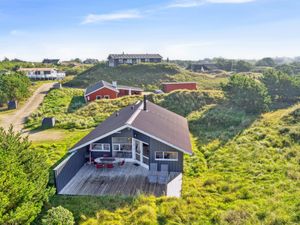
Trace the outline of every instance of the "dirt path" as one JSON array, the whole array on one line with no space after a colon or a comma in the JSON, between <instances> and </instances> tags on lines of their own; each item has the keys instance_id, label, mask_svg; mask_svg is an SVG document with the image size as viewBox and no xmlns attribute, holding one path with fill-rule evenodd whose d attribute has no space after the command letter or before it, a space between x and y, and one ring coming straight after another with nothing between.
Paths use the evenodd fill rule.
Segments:
<instances>
[{"instance_id":1,"label":"dirt path","mask_svg":"<svg viewBox=\"0 0 300 225\"><path fill-rule=\"evenodd\" d=\"M46 83L42 85L41 85L21 108L16 110L14 113L10 114L6 114L0 115L0 126L5 127L3 128L7 130L10 126L12 124L14 128L15 131L23 131L23 128L25 120L33 111L35 111L42 102L45 96L50 89L53 85L55 83Z\"/></svg>"}]
</instances>

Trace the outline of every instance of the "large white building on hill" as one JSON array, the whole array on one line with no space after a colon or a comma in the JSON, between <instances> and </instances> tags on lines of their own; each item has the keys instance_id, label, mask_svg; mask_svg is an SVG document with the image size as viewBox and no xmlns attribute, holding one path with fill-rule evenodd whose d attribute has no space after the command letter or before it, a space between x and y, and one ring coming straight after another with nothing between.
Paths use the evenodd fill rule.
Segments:
<instances>
[{"instance_id":1,"label":"large white building on hill","mask_svg":"<svg viewBox=\"0 0 300 225\"><path fill-rule=\"evenodd\" d=\"M28 78L33 79L38 79L53 80L57 79L58 80L64 79L66 75L66 73L58 70L54 68L22 68L17 71L25 72Z\"/></svg>"}]
</instances>

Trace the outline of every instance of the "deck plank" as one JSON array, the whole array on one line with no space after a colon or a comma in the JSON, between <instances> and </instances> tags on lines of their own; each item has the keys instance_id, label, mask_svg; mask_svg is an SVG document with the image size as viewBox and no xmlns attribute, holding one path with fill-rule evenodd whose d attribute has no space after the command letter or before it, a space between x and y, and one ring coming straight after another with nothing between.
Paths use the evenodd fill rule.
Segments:
<instances>
[{"instance_id":1,"label":"deck plank","mask_svg":"<svg viewBox=\"0 0 300 225\"><path fill-rule=\"evenodd\" d=\"M111 169L97 169L92 165L84 165L77 173L69 182L60 192L59 194L68 195L90 195L94 196L113 195L118 195L133 196L139 194L151 195L160 196L166 191L166 185L154 184L150 184L147 179L148 170L140 166L136 166L131 163L127 163L123 166L117 166Z\"/></svg>"}]
</instances>

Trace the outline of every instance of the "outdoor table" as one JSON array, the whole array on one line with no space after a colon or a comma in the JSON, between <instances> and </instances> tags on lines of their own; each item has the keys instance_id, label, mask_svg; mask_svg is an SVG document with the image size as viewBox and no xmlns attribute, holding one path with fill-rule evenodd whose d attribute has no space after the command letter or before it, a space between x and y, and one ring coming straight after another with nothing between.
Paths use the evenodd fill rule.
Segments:
<instances>
[{"instance_id":1,"label":"outdoor table","mask_svg":"<svg viewBox=\"0 0 300 225\"><path fill-rule=\"evenodd\" d=\"M100 158L96 158L94 161L95 163L102 164L100 163L105 164L116 164L122 161L119 159L118 159L111 157L98 157Z\"/></svg>"}]
</instances>

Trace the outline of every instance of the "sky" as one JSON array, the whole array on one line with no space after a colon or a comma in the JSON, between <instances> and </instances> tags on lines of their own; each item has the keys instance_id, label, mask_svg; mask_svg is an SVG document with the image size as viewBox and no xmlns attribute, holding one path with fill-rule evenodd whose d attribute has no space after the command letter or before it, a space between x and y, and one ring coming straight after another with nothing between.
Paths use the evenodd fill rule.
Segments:
<instances>
[{"instance_id":1,"label":"sky","mask_svg":"<svg viewBox=\"0 0 300 225\"><path fill-rule=\"evenodd\" d=\"M110 53L160 53L164 58L175 59L198 60L203 58L218 57L252 59L281 56L292 57L300 55L300 0L126 0L4 0L0 0L0 59L5 57L26 60L39 61L45 58L59 58L63 60L74 58L96 58L104 61Z\"/></svg>"}]
</instances>

